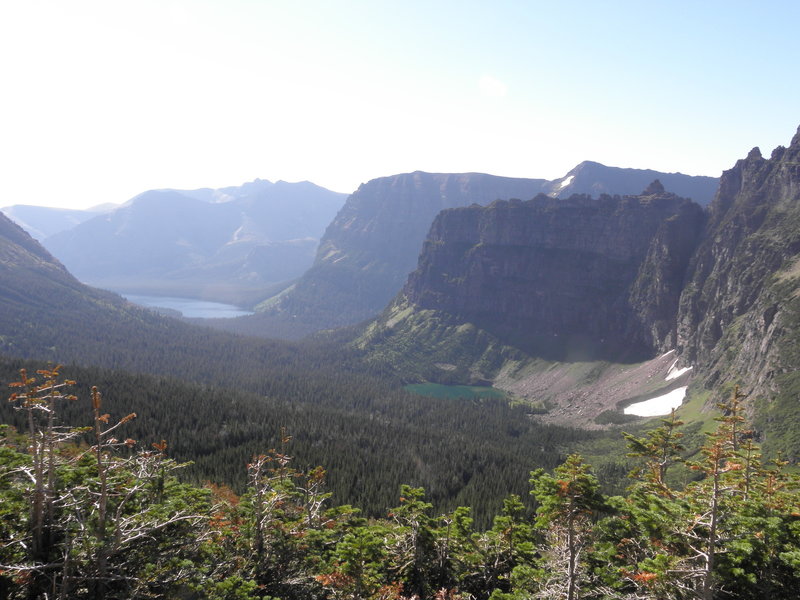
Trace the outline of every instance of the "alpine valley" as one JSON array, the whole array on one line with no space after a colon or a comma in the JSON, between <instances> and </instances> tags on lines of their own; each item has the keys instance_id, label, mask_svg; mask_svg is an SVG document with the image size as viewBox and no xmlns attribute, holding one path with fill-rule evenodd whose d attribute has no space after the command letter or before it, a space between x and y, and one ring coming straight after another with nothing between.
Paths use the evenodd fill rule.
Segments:
<instances>
[{"instance_id":1,"label":"alpine valley","mask_svg":"<svg viewBox=\"0 0 800 600\"><path fill-rule=\"evenodd\" d=\"M0 540L0 588L0 597L126 598L356 598L360 599L687 598L793 598L800 585L799 505L789 473L800 455L800 130L766 159L756 147L718 179L611 167L585 161L557 181L463 174L406 173L367 182L347 198L309 183L256 182L220 190L156 190L86 214L11 207L7 214L25 219L25 229L0 214L0 380L14 386L13 401L0 404L0 449ZM252 316L202 321L172 318L135 305L110 290L224 300L256 310ZM625 412L634 404L676 393L683 404L670 418L655 422Z\"/></svg>"},{"instance_id":2,"label":"alpine valley","mask_svg":"<svg viewBox=\"0 0 800 600\"><path fill-rule=\"evenodd\" d=\"M371 360L395 365L407 377L446 382L488 382L548 409L545 420L586 424L606 422L627 405L690 384L688 410L705 411L736 386L751 399L749 410L769 450L797 459L797 394L800 225L800 132L787 148L777 147L768 160L756 148L722 175L716 196L707 208L667 192L658 181L636 196L574 196L562 201L540 195L529 201L497 201L486 207L473 206L440 212L431 228L416 269L388 308L364 330L357 342Z\"/></svg>"}]
</instances>

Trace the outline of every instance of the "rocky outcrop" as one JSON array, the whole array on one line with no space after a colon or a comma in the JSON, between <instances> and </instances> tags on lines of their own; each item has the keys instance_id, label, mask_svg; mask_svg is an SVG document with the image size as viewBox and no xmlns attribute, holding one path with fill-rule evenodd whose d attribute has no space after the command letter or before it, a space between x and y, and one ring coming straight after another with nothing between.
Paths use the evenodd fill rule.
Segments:
<instances>
[{"instance_id":1,"label":"rocky outcrop","mask_svg":"<svg viewBox=\"0 0 800 600\"><path fill-rule=\"evenodd\" d=\"M443 211L434 222L416 271L410 276L402 294L418 309L441 311L487 331L511 345L543 358L562 360L637 360L649 357L675 338L675 320L684 273L703 222L702 209L695 203L664 192L658 184L640 196L592 198L578 195L562 201L541 195L530 201L498 201L485 208L479 206Z\"/></svg>"},{"instance_id":2,"label":"rocky outcrop","mask_svg":"<svg viewBox=\"0 0 800 600\"><path fill-rule=\"evenodd\" d=\"M685 289L681 297L678 327L678 344L684 363L697 363L709 387L725 381L735 381L742 384L745 392L768 396L778 391L778 376L797 370L797 321L800 253L800 130L788 148L778 147L766 160L757 147L722 176L719 191L710 208L708 223L690 268Z\"/></svg>"}]
</instances>

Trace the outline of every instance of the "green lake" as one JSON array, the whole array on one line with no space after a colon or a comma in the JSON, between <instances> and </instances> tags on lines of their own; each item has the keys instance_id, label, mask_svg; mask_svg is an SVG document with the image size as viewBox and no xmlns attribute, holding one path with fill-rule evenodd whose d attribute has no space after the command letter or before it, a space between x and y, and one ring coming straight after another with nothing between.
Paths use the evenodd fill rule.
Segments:
<instances>
[{"instance_id":1,"label":"green lake","mask_svg":"<svg viewBox=\"0 0 800 600\"><path fill-rule=\"evenodd\" d=\"M483 386L449 385L430 383L404 385L404 390L420 395L438 398L465 398L469 399L480 398L505 398L507 393L491 387Z\"/></svg>"}]
</instances>

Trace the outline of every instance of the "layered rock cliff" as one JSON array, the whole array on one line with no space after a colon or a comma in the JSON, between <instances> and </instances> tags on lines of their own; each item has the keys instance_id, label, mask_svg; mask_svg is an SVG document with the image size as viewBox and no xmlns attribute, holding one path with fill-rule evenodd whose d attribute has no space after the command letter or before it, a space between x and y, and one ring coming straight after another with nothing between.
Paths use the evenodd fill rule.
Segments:
<instances>
[{"instance_id":1,"label":"layered rock cliff","mask_svg":"<svg viewBox=\"0 0 800 600\"><path fill-rule=\"evenodd\" d=\"M700 206L655 187L638 197L576 196L561 201L541 195L530 201L501 201L484 208L476 206L445 211L435 220L416 269L402 292L417 308L442 311L470 323L531 354L557 360L600 359L635 360L647 357L672 339L683 273L696 241L682 232L696 232L702 226L703 216Z\"/></svg>"}]
</instances>

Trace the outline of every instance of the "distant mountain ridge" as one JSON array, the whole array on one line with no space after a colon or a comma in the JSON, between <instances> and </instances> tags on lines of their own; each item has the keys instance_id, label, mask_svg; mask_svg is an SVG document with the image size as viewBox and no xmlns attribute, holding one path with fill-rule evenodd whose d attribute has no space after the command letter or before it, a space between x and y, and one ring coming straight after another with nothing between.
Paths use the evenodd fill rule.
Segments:
<instances>
[{"instance_id":1,"label":"distant mountain ridge","mask_svg":"<svg viewBox=\"0 0 800 600\"><path fill-rule=\"evenodd\" d=\"M3 213L14 221L40 242L50 236L72 228L89 219L114 209L117 205L104 205L88 209L70 209L25 205L13 205L2 209Z\"/></svg>"},{"instance_id":2,"label":"distant mountain ridge","mask_svg":"<svg viewBox=\"0 0 800 600\"><path fill-rule=\"evenodd\" d=\"M289 290L262 305L260 314L218 324L226 329L295 338L319 330L354 324L378 314L401 288L407 276L415 267L421 246L435 217L441 210L474 204L485 205L495 200L516 198L527 200L541 193L558 196L569 196L577 189L596 190L623 193L633 187L639 192L656 177L663 177L684 194L705 205L712 199L718 180L712 177L696 177L630 169L620 169L587 162L579 165L565 177L557 180L507 178L477 173L451 174L415 172L376 179L362 185L351 195L322 238L313 266ZM640 180L655 175L640 185Z\"/></svg>"},{"instance_id":3,"label":"distant mountain ridge","mask_svg":"<svg viewBox=\"0 0 800 600\"><path fill-rule=\"evenodd\" d=\"M678 196L691 199L703 206L708 205L715 195L719 182L719 178L703 176L691 176L678 173L664 173L649 169L638 169L611 167L590 161L584 161L571 170L562 178L552 181L550 190L545 192L552 196L565 198L575 194L585 194L596 197L603 194L616 195L637 195L653 181L658 179L666 190Z\"/></svg>"},{"instance_id":4,"label":"distant mountain ridge","mask_svg":"<svg viewBox=\"0 0 800 600\"><path fill-rule=\"evenodd\" d=\"M327 190L309 182L293 183L258 180L243 185L218 189L180 190L153 190L140 194L116 209L46 238L42 243L81 280L96 286L121 292L194 297L240 303L263 298L274 285L299 277L311 264L321 235L344 201L345 195Z\"/></svg>"}]
</instances>

